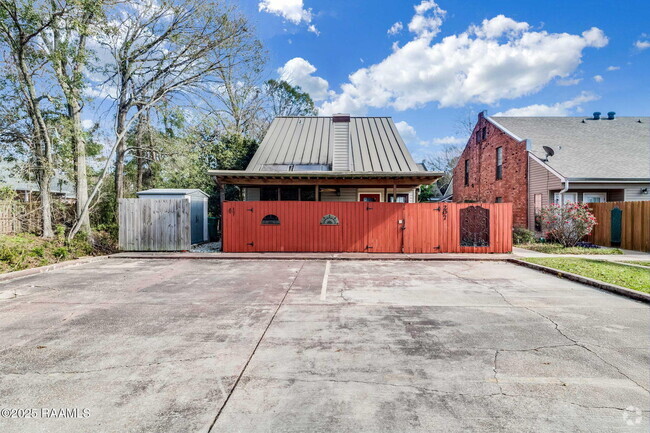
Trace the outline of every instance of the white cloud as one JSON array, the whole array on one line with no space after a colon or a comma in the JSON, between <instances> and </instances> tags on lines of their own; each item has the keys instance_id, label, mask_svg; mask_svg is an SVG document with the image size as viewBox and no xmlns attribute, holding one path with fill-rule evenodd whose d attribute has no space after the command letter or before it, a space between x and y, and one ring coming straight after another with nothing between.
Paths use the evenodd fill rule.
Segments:
<instances>
[{"instance_id":1,"label":"white cloud","mask_svg":"<svg viewBox=\"0 0 650 433\"><path fill-rule=\"evenodd\" d=\"M603 80L605 79L601 76L603 75L596 75L592 78L598 83L605 81Z\"/></svg>"},{"instance_id":2,"label":"white cloud","mask_svg":"<svg viewBox=\"0 0 650 433\"><path fill-rule=\"evenodd\" d=\"M620 67L618 66L609 66L607 69L607 71L613 71L620 70Z\"/></svg>"},{"instance_id":3,"label":"white cloud","mask_svg":"<svg viewBox=\"0 0 650 433\"><path fill-rule=\"evenodd\" d=\"M92 120L88 119L85 119L81 121L81 125L84 129L88 129L92 128L95 124L96 123Z\"/></svg>"},{"instance_id":4,"label":"white cloud","mask_svg":"<svg viewBox=\"0 0 650 433\"><path fill-rule=\"evenodd\" d=\"M481 38L492 39L498 38L504 35L508 35L512 37L516 37L521 33L527 31L530 27L528 23L524 22L517 22L514 20L503 15L499 15L489 20L485 18L480 26L471 25L469 32Z\"/></svg>"},{"instance_id":5,"label":"white cloud","mask_svg":"<svg viewBox=\"0 0 650 433\"><path fill-rule=\"evenodd\" d=\"M642 50L650 48L650 41L646 41L638 40L634 43L634 45L637 49Z\"/></svg>"},{"instance_id":6,"label":"white cloud","mask_svg":"<svg viewBox=\"0 0 650 433\"><path fill-rule=\"evenodd\" d=\"M400 135L407 144L414 143L417 139L417 134L414 128L405 121L400 121L395 123L395 124Z\"/></svg>"},{"instance_id":7,"label":"white cloud","mask_svg":"<svg viewBox=\"0 0 650 433\"><path fill-rule=\"evenodd\" d=\"M308 26L308 31L313 33L317 35L318 36L320 35L320 31L315 27L316 26L312 24Z\"/></svg>"},{"instance_id":8,"label":"white cloud","mask_svg":"<svg viewBox=\"0 0 650 433\"><path fill-rule=\"evenodd\" d=\"M446 136L439 138L435 138L429 141L427 144L440 145L455 145L462 144L466 142L466 138L459 137L455 136Z\"/></svg>"},{"instance_id":9,"label":"white cloud","mask_svg":"<svg viewBox=\"0 0 650 433\"><path fill-rule=\"evenodd\" d=\"M516 117L535 116L566 116L570 114L572 109L576 111L581 111L580 106L582 104L599 99L598 95L588 92L583 92L573 99L551 105L540 104L536 104L524 107L510 109L506 111L495 114L495 116L512 116Z\"/></svg>"},{"instance_id":10,"label":"white cloud","mask_svg":"<svg viewBox=\"0 0 650 433\"><path fill-rule=\"evenodd\" d=\"M258 8L260 12L264 11L281 17L295 24L300 24L301 22L310 23L312 18L312 13L311 9L305 9L302 0L261 0L258 5Z\"/></svg>"},{"instance_id":11,"label":"white cloud","mask_svg":"<svg viewBox=\"0 0 650 433\"><path fill-rule=\"evenodd\" d=\"M465 138L454 136L448 136L430 139L431 140L420 140L414 127L409 124L405 121L400 121L395 123L396 126L400 135L408 146L415 147L421 147L447 145L455 145L462 144L466 142Z\"/></svg>"},{"instance_id":12,"label":"white cloud","mask_svg":"<svg viewBox=\"0 0 650 433\"><path fill-rule=\"evenodd\" d=\"M582 78L567 78L565 79L559 79L557 80L557 84L561 86L570 86L579 84L582 80Z\"/></svg>"},{"instance_id":13,"label":"white cloud","mask_svg":"<svg viewBox=\"0 0 650 433\"><path fill-rule=\"evenodd\" d=\"M399 33L403 30L403 26L402 22L398 21L391 26L387 32L390 35L395 35Z\"/></svg>"},{"instance_id":14,"label":"white cloud","mask_svg":"<svg viewBox=\"0 0 650 433\"><path fill-rule=\"evenodd\" d=\"M434 37L439 33L446 11L441 9L433 0L424 0L418 5L414 6L415 13L408 25L408 29L419 37Z\"/></svg>"},{"instance_id":15,"label":"white cloud","mask_svg":"<svg viewBox=\"0 0 650 433\"><path fill-rule=\"evenodd\" d=\"M321 106L321 113L348 112L363 115L369 107L402 110L416 108L435 101L440 107L461 106L471 103L491 104L503 99L512 99L537 92L553 80L570 78L580 64L584 49L591 47L603 47L609 40L599 28L592 28L580 34L552 33L531 30L528 24L501 15L471 26L462 33L448 36L437 42L433 40L440 28L432 24L409 23L409 29L417 35L403 46L393 45L393 51L379 63L359 69L349 75L349 81L341 86L341 91ZM416 7L415 17L431 11L442 22L445 13L432 1L424 1Z\"/></svg>"},{"instance_id":16,"label":"white cloud","mask_svg":"<svg viewBox=\"0 0 650 433\"><path fill-rule=\"evenodd\" d=\"M305 92L309 93L314 101L320 101L326 99L328 95L329 83L321 77L311 75L318 70L313 65L303 58L297 57L286 62L284 66L280 67L277 71L281 79L286 81L293 85L300 86Z\"/></svg>"}]
</instances>

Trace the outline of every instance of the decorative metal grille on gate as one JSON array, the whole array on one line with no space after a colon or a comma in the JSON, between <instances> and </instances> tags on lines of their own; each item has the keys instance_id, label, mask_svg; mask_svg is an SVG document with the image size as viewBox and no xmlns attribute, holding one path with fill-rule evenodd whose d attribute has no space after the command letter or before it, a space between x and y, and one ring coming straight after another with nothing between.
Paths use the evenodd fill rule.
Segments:
<instances>
[{"instance_id":1,"label":"decorative metal grille on gate","mask_svg":"<svg viewBox=\"0 0 650 433\"><path fill-rule=\"evenodd\" d=\"M460 210L460 245L467 247L488 247L489 243L490 223L489 210L479 206L471 206Z\"/></svg>"}]
</instances>

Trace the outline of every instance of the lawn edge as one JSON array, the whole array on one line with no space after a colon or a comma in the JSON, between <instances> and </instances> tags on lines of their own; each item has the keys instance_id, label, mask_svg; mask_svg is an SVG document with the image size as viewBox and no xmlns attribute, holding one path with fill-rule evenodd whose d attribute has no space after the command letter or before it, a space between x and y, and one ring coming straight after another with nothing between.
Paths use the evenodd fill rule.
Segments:
<instances>
[{"instance_id":1,"label":"lawn edge","mask_svg":"<svg viewBox=\"0 0 650 433\"><path fill-rule=\"evenodd\" d=\"M36 267L15 271L0 274L0 281L5 281L19 278L44 273L59 269L93 262L106 259L110 256L106 255L103 255L101 256L84 256L76 259L68 260L48 265Z\"/></svg>"},{"instance_id":2,"label":"lawn edge","mask_svg":"<svg viewBox=\"0 0 650 433\"><path fill-rule=\"evenodd\" d=\"M595 287L599 289L621 295L632 299L650 304L650 295L639 291L593 279L576 274L537 264L518 259L507 259L508 262L554 275L558 277L567 279Z\"/></svg>"}]
</instances>

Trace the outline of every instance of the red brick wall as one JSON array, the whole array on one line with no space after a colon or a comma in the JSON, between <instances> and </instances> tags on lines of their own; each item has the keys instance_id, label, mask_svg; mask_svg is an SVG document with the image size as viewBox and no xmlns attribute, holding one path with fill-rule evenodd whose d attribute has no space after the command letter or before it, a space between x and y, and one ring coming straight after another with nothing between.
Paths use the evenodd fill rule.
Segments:
<instances>
[{"instance_id":1,"label":"red brick wall","mask_svg":"<svg viewBox=\"0 0 650 433\"><path fill-rule=\"evenodd\" d=\"M469 140L454 170L453 185L453 197L455 202L475 202L494 203L497 197L502 197L503 202L513 202L513 226L527 227L527 155L525 142L518 142L485 119L479 114L479 119ZM496 147L502 147L503 162L502 167L502 180L496 180ZM487 139L477 143L476 132L483 128L487 127ZM464 186L466 159L470 160L470 170L469 186Z\"/></svg>"}]
</instances>

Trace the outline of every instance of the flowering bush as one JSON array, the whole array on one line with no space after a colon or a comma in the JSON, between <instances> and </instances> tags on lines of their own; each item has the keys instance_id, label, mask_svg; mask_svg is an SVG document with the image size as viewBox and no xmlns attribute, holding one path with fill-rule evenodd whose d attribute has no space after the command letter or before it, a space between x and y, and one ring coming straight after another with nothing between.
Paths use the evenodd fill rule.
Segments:
<instances>
[{"instance_id":1,"label":"flowering bush","mask_svg":"<svg viewBox=\"0 0 650 433\"><path fill-rule=\"evenodd\" d=\"M576 203L568 203L562 206L553 204L543 207L541 211L542 220L546 238L551 239L561 244L566 247L573 247L585 236L591 233L593 227L597 224L596 219L586 204Z\"/></svg>"}]
</instances>

